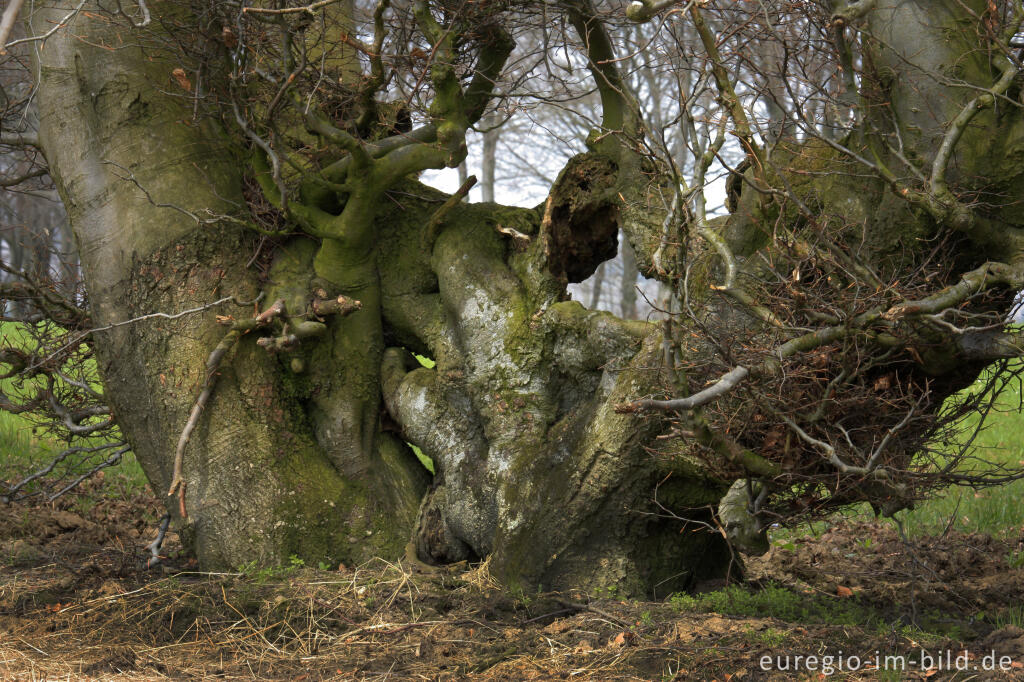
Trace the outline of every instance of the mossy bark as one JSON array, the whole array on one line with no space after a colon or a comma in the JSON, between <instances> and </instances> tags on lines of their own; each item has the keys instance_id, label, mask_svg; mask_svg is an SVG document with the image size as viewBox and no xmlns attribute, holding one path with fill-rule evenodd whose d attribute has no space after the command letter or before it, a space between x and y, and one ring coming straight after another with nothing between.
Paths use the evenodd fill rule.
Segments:
<instances>
[{"instance_id":1,"label":"mossy bark","mask_svg":"<svg viewBox=\"0 0 1024 682\"><path fill-rule=\"evenodd\" d=\"M631 592L668 591L723 573L727 552L719 537L701 533L677 543L679 522L654 517L652 491L667 469L643 450L658 427L613 411L614 404L643 395L658 381L656 329L643 323L628 323L563 300L566 279L584 277L615 249L617 211L609 180L591 193L581 192L582 166L567 173L549 214L488 205L460 205L447 216L432 248L423 249L421 232L445 197L413 182L385 201L392 178L355 191L337 219L319 211L323 234L279 240L265 282L248 266L258 239L240 226L241 180L235 159L246 158L214 124L193 122L188 102L166 94L173 65L131 48L107 51L118 30L84 15L74 35L59 31L41 54L42 138L79 244L97 326L158 312L174 313L231 295L243 300L283 301L286 322L297 325L316 289L359 300L363 308L349 316L327 319L324 335L279 355L269 354L246 333L219 369L211 398L184 453L187 519L179 518L204 568L283 562L291 553L309 560L360 562L371 556L399 557L414 534L421 557L439 562L491 555L494 572L507 582L527 588L620 586ZM215 316L250 317L256 310L227 304L170 320L158 318L117 327L95 336L106 388L124 431L157 492L168 489L176 442L204 380L206 357L226 332ZM716 501L723 485L681 469L662 490L680 512ZM425 498L429 477L404 441L421 445L439 472ZM438 365L413 371L406 349L428 354ZM532 236L526 247L498 232L499 226ZM61 12L35 14L40 26Z\"/></svg>"},{"instance_id":2,"label":"mossy bark","mask_svg":"<svg viewBox=\"0 0 1024 682\"><path fill-rule=\"evenodd\" d=\"M156 312L172 314L229 296L252 301L264 287L255 269L245 267L258 249L252 233L238 226L239 206L243 206L237 152L213 123L194 121L189 101L173 95L172 64L131 46L109 51L102 46L125 43L118 28L84 11L72 31L57 31L39 53L41 136L51 171L61 191L77 241L96 327ZM318 348L311 377L294 375L288 358L271 355L256 345L255 335L245 335L220 368L212 396L187 447L184 461L187 519L179 519L205 568L235 567L244 562L281 563L293 554L311 561L358 563L374 556L399 557L407 543L428 477L407 447L388 434L379 434L378 361L382 349L379 316L372 311L374 282L341 281L336 288L363 299L369 314L332 322L329 341ZM226 332L215 316L251 317L255 308L226 305L170 320L156 319L124 325L96 335L95 343L105 386L120 425L158 494L170 484L175 445L204 380L206 358ZM309 304L312 270L309 247L297 243L277 256L293 313ZM37 34L67 11L59 8L34 13ZM178 516L178 500L168 499L168 508Z\"/></svg>"},{"instance_id":3,"label":"mossy bark","mask_svg":"<svg viewBox=\"0 0 1024 682\"><path fill-rule=\"evenodd\" d=\"M430 256L430 272L415 289L406 281L385 281L385 317L438 362L433 369L422 368L400 348L389 349L384 358L383 386L386 404L407 438L433 459L438 475L421 511L416 543L421 557L440 563L488 555L491 572L507 584L528 588L617 588L631 594L665 594L729 572L729 551L718 534L696 530L680 542L679 530L687 517L696 529L709 517L699 510L717 502L724 490L723 483L703 477L698 470L657 458L646 449L662 428L658 421L616 413L614 407L663 388L661 333L657 326L587 310L563 295L569 271L585 277L602 259L588 254L614 253L616 230L584 229L581 217L607 215L614 225L615 206L599 181L582 191L569 171L552 194L552 203L567 209L538 212L481 205L461 205L451 212ZM527 244L495 228L511 226L531 238ZM389 254L387 258L407 263L415 254ZM389 241L394 244L417 244L413 239ZM565 252L578 254L569 265Z\"/></svg>"}]
</instances>

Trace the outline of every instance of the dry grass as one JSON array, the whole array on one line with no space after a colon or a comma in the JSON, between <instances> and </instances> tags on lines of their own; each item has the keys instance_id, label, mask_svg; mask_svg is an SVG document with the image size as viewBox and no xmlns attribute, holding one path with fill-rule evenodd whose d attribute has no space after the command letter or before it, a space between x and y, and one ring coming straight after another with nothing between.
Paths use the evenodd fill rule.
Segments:
<instances>
[{"instance_id":1,"label":"dry grass","mask_svg":"<svg viewBox=\"0 0 1024 682\"><path fill-rule=\"evenodd\" d=\"M862 653L912 651L919 647L982 649L999 632L1006 636L1024 594L1024 568L1014 561L1017 540L989 539L952 533L940 543L920 543L913 559L902 552L892 529L862 523L816 539L797 539L791 549L776 548L770 562L759 568L770 589L724 592L658 603L552 594L514 596L500 590L484 565L435 570L384 560L328 571L302 566L198 574L169 534L166 564L148 572L140 568L154 528L139 520L156 499L133 500L105 500L91 508L11 505L0 509L0 678L61 680L252 679L297 680L714 680L792 679L787 673L760 671L760 656L842 651ZM916 627L908 620L911 586L918 614L935 609L953 625ZM836 597L839 584L855 590L856 598ZM843 680L877 679L871 672L836 677ZM1011 641L1008 649L1024 664L1024 651ZM927 562L931 573L915 574L918 560Z\"/></svg>"},{"instance_id":2,"label":"dry grass","mask_svg":"<svg viewBox=\"0 0 1024 682\"><path fill-rule=\"evenodd\" d=\"M377 561L343 573L290 568L273 575L184 573L146 582L130 590L126 580L107 579L93 589L94 596L66 605L59 602L27 614L9 631L0 653L7 669L52 678L154 679L187 677L232 679L307 677L311 679L458 679L507 671L512 677L525 679L565 669L576 679L644 678L625 673L628 660L644 650L630 645L635 636L614 637L628 630L605 616L564 606L553 597L540 597L530 603L513 601L496 591L484 568L453 576L445 573L415 574L400 563Z\"/></svg>"}]
</instances>

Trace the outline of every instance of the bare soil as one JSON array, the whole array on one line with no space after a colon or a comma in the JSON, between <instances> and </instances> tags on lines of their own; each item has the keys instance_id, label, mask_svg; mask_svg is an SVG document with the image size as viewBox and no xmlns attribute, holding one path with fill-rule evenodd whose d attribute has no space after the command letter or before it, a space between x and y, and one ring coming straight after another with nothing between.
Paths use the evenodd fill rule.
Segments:
<instances>
[{"instance_id":1,"label":"bare soil","mask_svg":"<svg viewBox=\"0 0 1024 682\"><path fill-rule=\"evenodd\" d=\"M640 602L578 594L509 595L488 580L486 566L458 566L435 571L386 561L322 570L298 565L271 571L250 568L236 573L200 574L169 533L163 565L146 570L144 546L155 536L156 499L141 494L130 500L103 499L88 507L79 498L50 505L0 507L0 674L4 679L125 680L176 679L395 680L589 680L962 679L1024 679L1024 570L1013 557L1024 539L956 534L905 544L891 526L871 523L840 524L819 538L800 538L748 562L748 591L783 588L796 596L794 603L825 605L824 615L796 620L747 613L740 615L686 610L681 602ZM860 656L862 667L825 676L821 662L799 672L762 669L762 656ZM921 649L937 654L966 652L971 669L960 673L919 666ZM904 655L910 661L902 672L874 670L875 655ZM830 608L870 616L861 624L840 624L828 615ZM993 672L981 669L989 652L1011 657L1012 666Z\"/></svg>"}]
</instances>

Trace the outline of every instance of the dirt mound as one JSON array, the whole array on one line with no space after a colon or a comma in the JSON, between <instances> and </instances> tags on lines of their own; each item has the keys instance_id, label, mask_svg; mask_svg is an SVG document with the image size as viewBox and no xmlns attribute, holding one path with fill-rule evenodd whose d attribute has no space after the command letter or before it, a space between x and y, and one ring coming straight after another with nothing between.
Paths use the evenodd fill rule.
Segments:
<instances>
[{"instance_id":1,"label":"dirt mound","mask_svg":"<svg viewBox=\"0 0 1024 682\"><path fill-rule=\"evenodd\" d=\"M52 504L13 503L0 506L0 550L5 558L11 558L13 545L18 544L18 549L30 555L75 554L87 553L98 547L113 545L132 545L152 529L156 516L162 512L157 499L147 492L137 492L124 499L109 499L104 496L104 477L101 473L82 483L78 495L59 498Z\"/></svg>"},{"instance_id":2,"label":"dirt mound","mask_svg":"<svg viewBox=\"0 0 1024 682\"><path fill-rule=\"evenodd\" d=\"M962 636L974 637L986 635L995 625L984 618L1015 608L1019 611L1024 604L1024 565L1013 559L1020 548L1019 542L996 539L986 535L949 532L942 536L915 538L904 541L893 526L876 523L842 522L818 537L806 536L772 548L766 556L748 560L749 574L755 578L832 594L850 592L893 619L925 627L946 626Z\"/></svg>"}]
</instances>

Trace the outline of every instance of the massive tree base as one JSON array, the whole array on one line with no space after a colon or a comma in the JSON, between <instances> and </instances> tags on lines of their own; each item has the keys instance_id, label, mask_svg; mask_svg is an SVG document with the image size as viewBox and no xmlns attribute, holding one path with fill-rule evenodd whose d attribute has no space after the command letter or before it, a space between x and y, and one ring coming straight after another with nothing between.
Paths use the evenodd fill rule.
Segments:
<instances>
[{"instance_id":1,"label":"massive tree base","mask_svg":"<svg viewBox=\"0 0 1024 682\"><path fill-rule=\"evenodd\" d=\"M386 1L373 13L374 48L352 38L353 3L339 3L315 50L311 24L288 10L210 3L178 4L135 41L122 33L143 28L90 2L76 31L56 31L38 52L40 139L78 240L104 382L120 427L206 568L285 563L291 557L351 565L403 556L410 544L419 560L438 564L485 559L492 575L513 589L600 590L659 596L737 574L738 565L713 511L732 483L746 479L758 533L775 520L869 500L890 515L938 484L921 458L944 399L972 378L985 360L1019 356L1024 339L1004 332L1001 305L1024 284L1024 218L1017 198L1024 178L1016 141L1022 128L1017 67L989 30L990 53L947 26L976 25L982 2L878 0L829 21L832 30L867 13L867 30L884 38L906 24L907 46L863 39L863 106L840 140L809 127L802 138L758 139L698 3L687 3L687 18L704 49L725 120L693 165L698 184L688 189L674 164L656 156L600 15L588 0L556 3L581 43L602 107L601 121L536 210L460 201L415 182L416 173L461 163L467 134L486 112L514 47L504 3L468 3L460 12L417 1L406 13L410 56L431 54L413 79L433 96L416 130L389 101L384 61ZM615 253L620 233L628 240L641 270L673 292L670 324L626 321L569 300L565 292ZM729 124L746 159L730 181L730 215L708 219L701 191ZM65 22L67 8L39 10L30 18L35 35ZM934 77L952 65L969 88ZM281 45L269 40L264 19L281 27ZM652 3L632 3L632 16L655 12ZM409 446L433 462L432 477ZM338 65L325 57L338 43Z\"/></svg>"}]
</instances>

